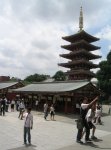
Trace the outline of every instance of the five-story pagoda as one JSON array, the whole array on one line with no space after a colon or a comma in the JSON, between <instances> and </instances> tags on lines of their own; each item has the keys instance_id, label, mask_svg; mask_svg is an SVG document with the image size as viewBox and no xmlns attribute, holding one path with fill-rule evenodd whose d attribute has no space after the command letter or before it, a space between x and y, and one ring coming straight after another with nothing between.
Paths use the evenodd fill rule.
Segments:
<instances>
[{"instance_id":1,"label":"five-story pagoda","mask_svg":"<svg viewBox=\"0 0 111 150\"><path fill-rule=\"evenodd\" d=\"M80 30L75 34L69 36L63 37L62 38L70 43L69 45L65 45L61 46L63 48L70 51L68 54L60 54L61 57L71 60L66 63L60 63L57 65L71 69L65 73L67 74L69 80L83 80L88 79L86 80L91 80L91 78L95 77L95 74L89 69L93 69L98 68L98 65L91 62L90 60L92 60L97 59L102 57L98 55L96 55L90 52L92 51L100 49L101 48L90 43L100 40L97 38L89 34L83 30L83 15L82 8L81 6L79 22L79 26Z\"/></svg>"}]
</instances>

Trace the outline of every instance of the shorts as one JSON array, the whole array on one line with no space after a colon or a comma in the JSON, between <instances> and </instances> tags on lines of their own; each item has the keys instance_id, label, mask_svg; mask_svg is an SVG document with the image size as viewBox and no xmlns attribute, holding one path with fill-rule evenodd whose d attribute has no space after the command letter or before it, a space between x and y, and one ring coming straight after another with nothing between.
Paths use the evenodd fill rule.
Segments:
<instances>
[{"instance_id":1,"label":"shorts","mask_svg":"<svg viewBox=\"0 0 111 150\"><path fill-rule=\"evenodd\" d=\"M95 128L96 128L94 124L90 121L91 122L88 122L89 127L90 129Z\"/></svg>"},{"instance_id":2,"label":"shorts","mask_svg":"<svg viewBox=\"0 0 111 150\"><path fill-rule=\"evenodd\" d=\"M51 116L54 116L55 114L52 110L50 113Z\"/></svg>"}]
</instances>

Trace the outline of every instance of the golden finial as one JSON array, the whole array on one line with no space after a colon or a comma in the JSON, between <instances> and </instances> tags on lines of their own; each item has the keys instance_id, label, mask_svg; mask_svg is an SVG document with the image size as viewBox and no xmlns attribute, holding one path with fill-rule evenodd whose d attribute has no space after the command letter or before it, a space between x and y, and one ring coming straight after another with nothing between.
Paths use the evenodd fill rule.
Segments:
<instances>
[{"instance_id":1,"label":"golden finial","mask_svg":"<svg viewBox=\"0 0 111 150\"><path fill-rule=\"evenodd\" d=\"M80 11L79 24L80 31L82 31L83 25L83 17L82 6L80 10Z\"/></svg>"}]
</instances>

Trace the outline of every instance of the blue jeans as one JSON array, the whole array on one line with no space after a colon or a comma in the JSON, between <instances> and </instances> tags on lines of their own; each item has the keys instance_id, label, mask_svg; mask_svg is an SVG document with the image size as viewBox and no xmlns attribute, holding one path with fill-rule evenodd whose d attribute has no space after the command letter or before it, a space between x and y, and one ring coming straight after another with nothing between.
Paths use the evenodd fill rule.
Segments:
<instances>
[{"instance_id":1,"label":"blue jeans","mask_svg":"<svg viewBox=\"0 0 111 150\"><path fill-rule=\"evenodd\" d=\"M24 143L27 143L27 135L28 137L28 141L30 145L31 142L31 136L30 131L30 127L24 127Z\"/></svg>"},{"instance_id":2,"label":"blue jeans","mask_svg":"<svg viewBox=\"0 0 111 150\"><path fill-rule=\"evenodd\" d=\"M46 119L48 115L48 111L44 112L44 118Z\"/></svg>"}]
</instances>

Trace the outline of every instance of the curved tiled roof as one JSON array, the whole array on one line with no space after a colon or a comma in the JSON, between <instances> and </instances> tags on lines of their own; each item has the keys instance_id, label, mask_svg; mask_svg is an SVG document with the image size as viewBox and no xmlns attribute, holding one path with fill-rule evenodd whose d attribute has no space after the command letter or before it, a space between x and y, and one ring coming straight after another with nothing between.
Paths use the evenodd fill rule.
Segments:
<instances>
[{"instance_id":1,"label":"curved tiled roof","mask_svg":"<svg viewBox=\"0 0 111 150\"><path fill-rule=\"evenodd\" d=\"M3 89L8 88L17 84L19 82L0 82L0 90Z\"/></svg>"},{"instance_id":2,"label":"curved tiled roof","mask_svg":"<svg viewBox=\"0 0 111 150\"><path fill-rule=\"evenodd\" d=\"M61 57L69 59L74 58L74 56L81 56L81 58L83 54L85 58L86 57L90 59L89 60L101 58L101 56L93 54L83 49L82 50L74 51L67 54L60 54Z\"/></svg>"},{"instance_id":3,"label":"curved tiled roof","mask_svg":"<svg viewBox=\"0 0 111 150\"><path fill-rule=\"evenodd\" d=\"M85 60L83 59L79 59L81 60L76 60L70 61L67 63L60 63L57 65L62 66L67 68L71 68L72 65L72 67L83 64L91 68L96 68L100 67L96 64L94 64L90 61Z\"/></svg>"},{"instance_id":4,"label":"curved tiled roof","mask_svg":"<svg viewBox=\"0 0 111 150\"><path fill-rule=\"evenodd\" d=\"M21 88L19 88L13 91L18 92L33 92L31 93L37 92L35 93L39 92L37 93L42 92L53 93L64 92L73 91L83 87L89 84L93 84L87 81L65 81L63 82L52 82L46 83L42 82L34 84L31 84Z\"/></svg>"},{"instance_id":5,"label":"curved tiled roof","mask_svg":"<svg viewBox=\"0 0 111 150\"><path fill-rule=\"evenodd\" d=\"M93 42L100 40L98 39L100 38L97 38L89 34L83 30L75 34L68 36L62 37L62 39L63 39L70 42L75 42L75 41L83 39L90 43Z\"/></svg>"},{"instance_id":6,"label":"curved tiled roof","mask_svg":"<svg viewBox=\"0 0 111 150\"><path fill-rule=\"evenodd\" d=\"M72 43L68 45L62 45L61 47L68 50L72 51L76 51L73 49L78 48L83 48L89 51L91 51L96 50L101 48L99 47L89 43L88 42L84 40L80 40L80 41Z\"/></svg>"}]
</instances>

